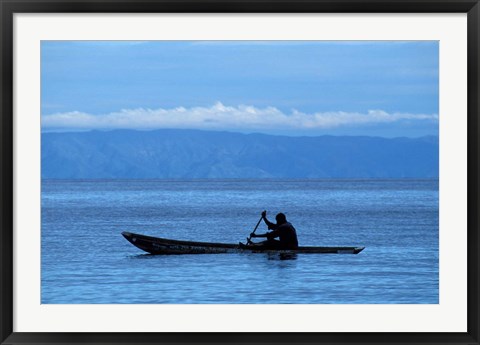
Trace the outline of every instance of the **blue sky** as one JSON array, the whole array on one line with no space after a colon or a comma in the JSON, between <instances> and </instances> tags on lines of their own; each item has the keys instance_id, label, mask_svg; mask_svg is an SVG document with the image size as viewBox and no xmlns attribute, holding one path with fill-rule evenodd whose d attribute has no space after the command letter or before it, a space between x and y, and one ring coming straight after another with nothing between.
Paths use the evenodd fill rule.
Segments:
<instances>
[{"instance_id":1,"label":"blue sky","mask_svg":"<svg viewBox=\"0 0 480 345\"><path fill-rule=\"evenodd\" d=\"M438 41L405 42L401 41L276 41L171 41L138 42L88 41L43 41L41 47L41 100L42 130L132 128L140 129L169 128L192 128L297 135L342 135L405 136L438 135L438 83Z\"/></svg>"}]
</instances>

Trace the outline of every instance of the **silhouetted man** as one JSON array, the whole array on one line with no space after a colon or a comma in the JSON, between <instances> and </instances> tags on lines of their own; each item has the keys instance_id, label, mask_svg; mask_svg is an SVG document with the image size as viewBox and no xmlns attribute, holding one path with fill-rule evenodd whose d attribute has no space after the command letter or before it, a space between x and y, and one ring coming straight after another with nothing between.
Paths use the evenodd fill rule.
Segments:
<instances>
[{"instance_id":1,"label":"silhouetted man","mask_svg":"<svg viewBox=\"0 0 480 345\"><path fill-rule=\"evenodd\" d=\"M276 214L276 224L269 221L266 217L266 211L262 211L262 218L268 227L268 229L273 231L263 234L258 234L252 233L249 235L253 238L254 237L266 237L267 240L254 245L258 245L274 249L295 249L299 246L295 229L291 223L287 222L286 216L282 213ZM274 239L279 237L279 240Z\"/></svg>"}]
</instances>

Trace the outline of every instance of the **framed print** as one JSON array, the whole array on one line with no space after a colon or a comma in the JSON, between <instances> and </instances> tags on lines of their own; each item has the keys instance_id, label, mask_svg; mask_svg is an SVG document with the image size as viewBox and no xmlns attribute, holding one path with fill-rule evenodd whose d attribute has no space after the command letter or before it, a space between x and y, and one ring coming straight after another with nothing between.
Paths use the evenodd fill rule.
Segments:
<instances>
[{"instance_id":1,"label":"framed print","mask_svg":"<svg viewBox=\"0 0 480 345\"><path fill-rule=\"evenodd\" d=\"M427 343L478 344L478 129L478 31L479 1L338 2L318 1L308 2L201 1L197 2L2 1L1 78L2 82L1 275L1 344L40 343L188 343Z\"/></svg>"}]
</instances>

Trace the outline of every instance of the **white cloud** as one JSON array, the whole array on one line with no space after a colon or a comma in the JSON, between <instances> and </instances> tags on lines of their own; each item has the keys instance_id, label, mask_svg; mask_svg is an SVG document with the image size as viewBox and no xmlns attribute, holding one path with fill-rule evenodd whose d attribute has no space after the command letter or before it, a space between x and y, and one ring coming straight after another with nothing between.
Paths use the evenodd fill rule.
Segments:
<instances>
[{"instance_id":1,"label":"white cloud","mask_svg":"<svg viewBox=\"0 0 480 345\"><path fill-rule=\"evenodd\" d=\"M254 131L269 130L311 130L370 124L391 123L407 120L411 121L424 120L438 123L438 114L387 113L381 110L371 110L366 113L342 112L305 113L295 110L287 114L274 107L259 108L245 105L233 106L226 106L219 102L210 107L196 107L188 108L180 107L169 109L146 109L142 108L134 109L125 109L118 112L100 115L95 115L79 112L60 113L42 116L42 128L98 129L144 129L177 128L225 130L250 130Z\"/></svg>"}]
</instances>

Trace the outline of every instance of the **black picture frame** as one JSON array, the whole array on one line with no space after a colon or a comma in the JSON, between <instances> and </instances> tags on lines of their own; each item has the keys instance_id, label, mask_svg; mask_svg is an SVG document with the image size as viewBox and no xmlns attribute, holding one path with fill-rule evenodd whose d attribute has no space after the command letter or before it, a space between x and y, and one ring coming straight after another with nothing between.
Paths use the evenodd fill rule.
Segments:
<instances>
[{"instance_id":1,"label":"black picture frame","mask_svg":"<svg viewBox=\"0 0 480 345\"><path fill-rule=\"evenodd\" d=\"M1 64L0 76L1 134L0 210L1 214L0 243L1 248L0 263L0 344L182 344L208 343L213 344L274 344L370 344L374 343L419 344L479 344L479 259L480 246L478 233L480 213L478 205L479 189L479 100L480 96L479 79L479 59L480 5L478 0L404 0L400 1L374 0L200 0L123 0L119 1L101 0L79 0L75 1L59 0L0 0L1 30L0 54ZM314 13L467 13L468 17L468 203L468 313L467 317L468 329L466 333L249 333L18 333L13 332L13 182L15 178L13 168L13 33L13 17L15 13L147 13L175 13Z\"/></svg>"}]
</instances>

